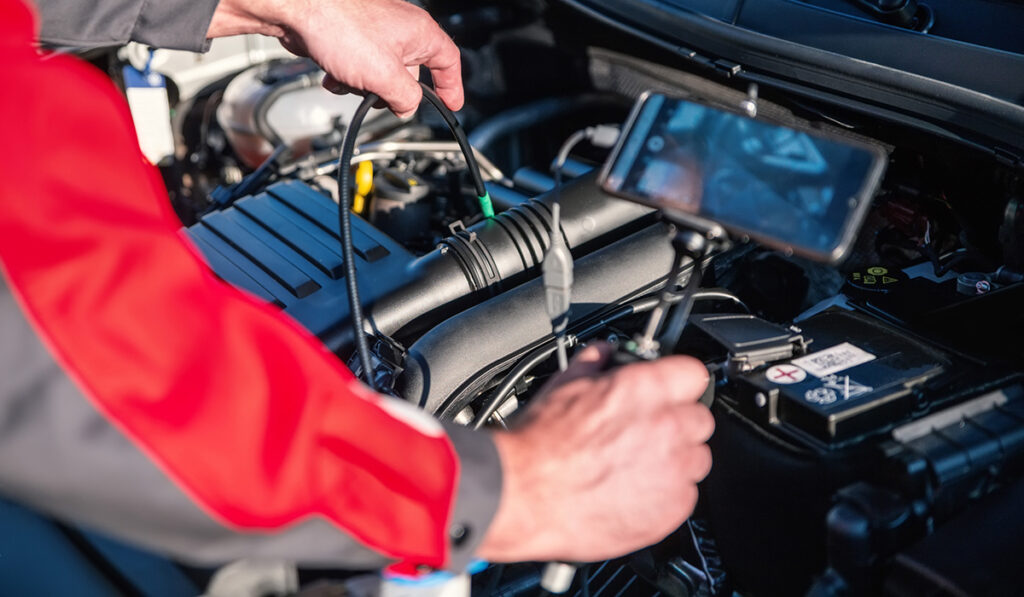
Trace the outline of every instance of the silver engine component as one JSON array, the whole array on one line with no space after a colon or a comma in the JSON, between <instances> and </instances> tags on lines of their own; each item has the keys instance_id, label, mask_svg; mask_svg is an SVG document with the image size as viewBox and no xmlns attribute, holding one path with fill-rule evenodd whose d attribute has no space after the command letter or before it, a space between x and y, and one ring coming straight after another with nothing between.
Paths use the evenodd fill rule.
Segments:
<instances>
[{"instance_id":1,"label":"silver engine component","mask_svg":"<svg viewBox=\"0 0 1024 597\"><path fill-rule=\"evenodd\" d=\"M357 95L334 95L320 85L324 72L306 58L272 62L251 68L239 74L227 87L217 113L217 119L233 149L247 166L254 168L264 161L278 144L286 144L293 148L296 156L308 152L314 140L328 135L336 129L338 123L348 123L362 99ZM384 114L385 110L373 109L365 121L370 122Z\"/></svg>"}]
</instances>

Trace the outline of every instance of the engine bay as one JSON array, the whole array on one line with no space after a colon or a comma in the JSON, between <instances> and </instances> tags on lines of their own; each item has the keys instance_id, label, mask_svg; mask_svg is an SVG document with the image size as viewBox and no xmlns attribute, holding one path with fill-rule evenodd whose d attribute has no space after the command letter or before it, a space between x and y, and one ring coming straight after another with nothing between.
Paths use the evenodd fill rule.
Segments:
<instances>
[{"instance_id":1,"label":"engine bay","mask_svg":"<svg viewBox=\"0 0 1024 597\"><path fill-rule=\"evenodd\" d=\"M762 85L757 110L767 119L873 140L888 151L888 170L849 255L840 265L825 265L740 238L724 249L673 272L672 226L653 209L609 195L596 182L609 148L581 142L555 175L551 168L564 141L581 128L623 123L636 97L651 89L715 106L737 107L750 98L748 88L713 66L702 70L596 23L570 28L576 13L527 4L451 6L437 15L463 49L468 107L459 115L480 160L496 216L486 218L474 197L464 159L439 118L425 105L412 120L375 110L357 139L353 244L376 386L443 419L477 427L509 425L558 366L540 270L553 233L552 204L560 203L559 233L572 253L575 268L566 338L570 349L597 340L626 344L641 333L666 284L683 288L696 267L703 272L688 324L674 351L699 357L714 375L705 400L715 414L714 463L692 520L662 543L622 559L584 567L571 592L582 595L934 595L950 583L982 593L1003 594L1021 574L1011 563L1024 548L1014 496L1024 491L1024 314L1024 190L1020 170L972 147L937 138L923 130ZM270 62L206 89L180 112L177 127L186 158L163 173L189 238L221 279L279 307L318 337L359 376L364 374L355 350L338 223L338 147L355 104L316 93L316 66L303 59ZM525 595L537 592L540 565L492 567L474 577L475 595ZM277 114L332 113L316 133ZM970 570L951 554L969 552Z\"/></svg>"}]
</instances>

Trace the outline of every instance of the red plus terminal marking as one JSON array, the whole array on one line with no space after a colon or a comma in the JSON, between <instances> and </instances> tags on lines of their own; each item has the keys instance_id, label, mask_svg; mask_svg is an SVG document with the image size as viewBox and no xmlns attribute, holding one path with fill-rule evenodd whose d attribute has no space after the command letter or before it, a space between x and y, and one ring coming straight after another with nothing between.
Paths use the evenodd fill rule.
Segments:
<instances>
[{"instance_id":1,"label":"red plus terminal marking","mask_svg":"<svg viewBox=\"0 0 1024 597\"><path fill-rule=\"evenodd\" d=\"M797 381L796 375L798 371L797 369L794 369L787 371L780 368L775 371L779 374L772 379L779 380L784 378L792 380Z\"/></svg>"}]
</instances>

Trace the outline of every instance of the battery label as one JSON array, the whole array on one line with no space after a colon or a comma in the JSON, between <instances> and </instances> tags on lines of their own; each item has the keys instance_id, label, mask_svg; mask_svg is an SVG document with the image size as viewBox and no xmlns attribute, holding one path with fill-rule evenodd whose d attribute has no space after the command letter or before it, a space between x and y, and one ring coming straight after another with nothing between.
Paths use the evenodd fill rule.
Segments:
<instances>
[{"instance_id":1,"label":"battery label","mask_svg":"<svg viewBox=\"0 0 1024 597\"><path fill-rule=\"evenodd\" d=\"M805 400L815 404L828 405L840 400L849 400L872 392L873 388L852 380L849 376L829 375L822 378L822 386L805 391Z\"/></svg>"},{"instance_id":2,"label":"battery label","mask_svg":"<svg viewBox=\"0 0 1024 597\"><path fill-rule=\"evenodd\" d=\"M827 349L820 351L792 360L791 364L798 366L812 375L821 378L876 359L875 355L846 342Z\"/></svg>"}]
</instances>

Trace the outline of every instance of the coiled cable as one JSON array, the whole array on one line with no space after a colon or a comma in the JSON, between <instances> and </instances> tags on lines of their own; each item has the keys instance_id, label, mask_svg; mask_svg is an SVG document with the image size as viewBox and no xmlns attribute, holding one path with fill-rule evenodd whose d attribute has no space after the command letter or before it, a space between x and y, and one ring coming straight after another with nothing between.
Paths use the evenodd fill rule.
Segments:
<instances>
[{"instance_id":1,"label":"coiled cable","mask_svg":"<svg viewBox=\"0 0 1024 597\"><path fill-rule=\"evenodd\" d=\"M354 114L343 139L337 177L339 188L339 220L340 238L345 271L348 300L354 333L354 339L364 379L371 388L376 390L370 351L365 332L365 320L359 295L352 235L351 212L353 196L351 163L355 150L355 144L358 132L370 108L380 101L379 96L368 92ZM453 113L429 86L420 82L424 98L432 104L442 116L461 148L484 216L492 217L494 213L478 164L464 130Z\"/></svg>"}]
</instances>

